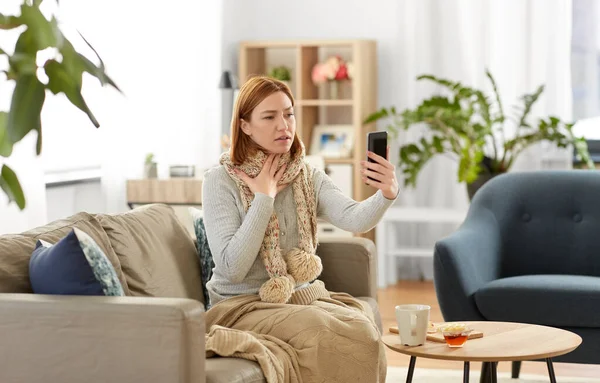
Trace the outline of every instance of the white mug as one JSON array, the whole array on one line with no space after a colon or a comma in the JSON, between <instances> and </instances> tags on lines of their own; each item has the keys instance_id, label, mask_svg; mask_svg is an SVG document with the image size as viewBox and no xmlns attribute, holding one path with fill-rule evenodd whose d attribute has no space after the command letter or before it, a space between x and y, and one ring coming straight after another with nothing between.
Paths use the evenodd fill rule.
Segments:
<instances>
[{"instance_id":1,"label":"white mug","mask_svg":"<svg viewBox=\"0 0 600 383\"><path fill-rule=\"evenodd\" d=\"M425 344L430 315L430 306L426 305L412 304L407 305L399 305L395 307L396 317L400 337L403 345L412 346L417 346Z\"/></svg>"}]
</instances>

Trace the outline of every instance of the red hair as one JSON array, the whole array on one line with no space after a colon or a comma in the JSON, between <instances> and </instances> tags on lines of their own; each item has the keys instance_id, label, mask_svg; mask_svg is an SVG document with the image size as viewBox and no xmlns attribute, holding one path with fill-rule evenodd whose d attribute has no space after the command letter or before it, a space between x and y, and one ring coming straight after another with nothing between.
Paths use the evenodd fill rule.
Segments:
<instances>
[{"instance_id":1,"label":"red hair","mask_svg":"<svg viewBox=\"0 0 600 383\"><path fill-rule=\"evenodd\" d=\"M252 112L267 97L277 92L283 92L290 100L293 107L295 103L293 96L288 86L284 83L278 80L265 76L255 76L247 80L243 85L240 90L233 109L231 125L231 137L230 158L235 165L239 165L243 163L245 159L254 154L259 148L257 144L247 135L242 131L241 126L242 120L250 122ZM292 158L301 148L301 144L297 135L295 133L290 151Z\"/></svg>"}]
</instances>

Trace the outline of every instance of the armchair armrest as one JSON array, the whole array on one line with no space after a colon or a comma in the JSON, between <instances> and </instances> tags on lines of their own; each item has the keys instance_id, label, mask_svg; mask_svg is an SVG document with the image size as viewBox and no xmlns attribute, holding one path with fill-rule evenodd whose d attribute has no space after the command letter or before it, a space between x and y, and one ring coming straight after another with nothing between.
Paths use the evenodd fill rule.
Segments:
<instances>
[{"instance_id":1,"label":"armchair armrest","mask_svg":"<svg viewBox=\"0 0 600 383\"><path fill-rule=\"evenodd\" d=\"M482 210L470 212L465 221L457 231L447 237L436 242L434 252L434 279L437 298L445 321L472 320L484 320L475 303L474 295L477 290L487 283L499 278L502 246L500 229L497 220L491 211L481 208Z\"/></svg>"},{"instance_id":2,"label":"armchair armrest","mask_svg":"<svg viewBox=\"0 0 600 383\"><path fill-rule=\"evenodd\" d=\"M2 344L0 359L0 373L3 382L116 382L205 382L204 309L202 304L193 300L169 298L74 296L21 294L0 294L0 337Z\"/></svg>"},{"instance_id":3,"label":"armchair armrest","mask_svg":"<svg viewBox=\"0 0 600 383\"><path fill-rule=\"evenodd\" d=\"M323 270L320 280L324 282L327 289L336 292L344 292L356 297L369 297L377 299L375 244L370 240L365 238L355 237L350 238L329 238L321 240L317 249L317 253L322 260Z\"/></svg>"}]
</instances>

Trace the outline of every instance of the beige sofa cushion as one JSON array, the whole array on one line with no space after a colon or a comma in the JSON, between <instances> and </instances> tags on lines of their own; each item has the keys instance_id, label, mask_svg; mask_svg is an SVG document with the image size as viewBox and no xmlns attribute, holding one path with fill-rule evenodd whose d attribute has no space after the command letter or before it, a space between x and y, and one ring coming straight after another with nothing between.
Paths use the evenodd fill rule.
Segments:
<instances>
[{"instance_id":1,"label":"beige sofa cushion","mask_svg":"<svg viewBox=\"0 0 600 383\"><path fill-rule=\"evenodd\" d=\"M199 260L196 253L196 249L192 238L179 220L171 207L159 204L144 205L129 212L118 214L101 214L95 215L104 229L119 260L131 294L135 296L190 298L203 302Z\"/></svg>"},{"instance_id":2,"label":"beige sofa cushion","mask_svg":"<svg viewBox=\"0 0 600 383\"><path fill-rule=\"evenodd\" d=\"M31 293L32 289L29 279L29 260L32 252L35 246L35 239L21 235L2 235L0 238L0 255L3 259L0 263L0 293Z\"/></svg>"},{"instance_id":3,"label":"beige sofa cushion","mask_svg":"<svg viewBox=\"0 0 600 383\"><path fill-rule=\"evenodd\" d=\"M41 239L51 243L56 243L65 236L75 227L90 235L103 251L113 266L126 294L130 293L118 259L110 244L109 239L97 220L92 215L82 212L65 219L61 219L20 234L0 236L0 255L3 259L0 263L0 293L31 293L32 289L29 280L29 261L37 240Z\"/></svg>"}]
</instances>

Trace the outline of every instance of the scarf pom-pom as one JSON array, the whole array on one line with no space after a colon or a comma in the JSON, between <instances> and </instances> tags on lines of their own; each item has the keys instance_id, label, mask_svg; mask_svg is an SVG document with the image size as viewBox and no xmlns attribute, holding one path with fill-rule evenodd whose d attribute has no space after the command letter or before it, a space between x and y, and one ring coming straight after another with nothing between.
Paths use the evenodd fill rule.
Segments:
<instances>
[{"instance_id":1,"label":"scarf pom-pom","mask_svg":"<svg viewBox=\"0 0 600 383\"><path fill-rule=\"evenodd\" d=\"M299 283L309 282L315 280L322 273L322 263L320 257L316 256L298 248L294 248L286 254L287 272Z\"/></svg>"},{"instance_id":2,"label":"scarf pom-pom","mask_svg":"<svg viewBox=\"0 0 600 383\"><path fill-rule=\"evenodd\" d=\"M271 278L262 285L259 291L259 296L263 302L274 303L286 303L291 297L295 287L294 284L290 278L286 276L277 277Z\"/></svg>"}]
</instances>

